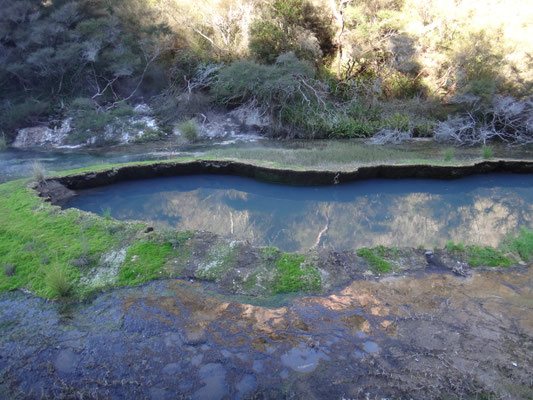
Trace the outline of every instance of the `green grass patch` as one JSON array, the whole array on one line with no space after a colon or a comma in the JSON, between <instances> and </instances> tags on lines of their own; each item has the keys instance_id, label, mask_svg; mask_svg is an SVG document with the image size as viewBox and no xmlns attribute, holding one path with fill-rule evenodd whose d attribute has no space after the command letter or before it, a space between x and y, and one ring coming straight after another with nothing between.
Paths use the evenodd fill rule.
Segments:
<instances>
[{"instance_id":1,"label":"green grass patch","mask_svg":"<svg viewBox=\"0 0 533 400\"><path fill-rule=\"evenodd\" d=\"M482 149L482 154L484 159L488 159L492 158L494 153L493 148L492 146L483 146Z\"/></svg>"},{"instance_id":2,"label":"green grass patch","mask_svg":"<svg viewBox=\"0 0 533 400\"><path fill-rule=\"evenodd\" d=\"M451 161L454 156L454 150L451 148L449 148L444 151L444 160L447 161Z\"/></svg>"},{"instance_id":3,"label":"green grass patch","mask_svg":"<svg viewBox=\"0 0 533 400\"><path fill-rule=\"evenodd\" d=\"M521 259L525 262L529 262L533 254L533 230L524 228L522 228L519 233L518 237L510 236L505 239L500 246L503 252L511 252L519 255Z\"/></svg>"},{"instance_id":4,"label":"green grass patch","mask_svg":"<svg viewBox=\"0 0 533 400\"><path fill-rule=\"evenodd\" d=\"M304 265L305 257L301 255L284 253L275 264L277 272L276 276L274 280L273 293L286 293L297 292L301 290L309 292L319 291L321 287L321 278L317 270L312 266Z\"/></svg>"},{"instance_id":5,"label":"green grass patch","mask_svg":"<svg viewBox=\"0 0 533 400\"><path fill-rule=\"evenodd\" d=\"M456 245L453 241L449 241L446 245L446 249L451 252L466 252L466 249L464 245L460 242L459 241Z\"/></svg>"},{"instance_id":6,"label":"green grass patch","mask_svg":"<svg viewBox=\"0 0 533 400\"><path fill-rule=\"evenodd\" d=\"M27 187L28 179L0 184L0 265L11 265L9 272L0 270L0 292L22 288L29 290L39 296L49 298L61 296L68 293L74 296L78 294L77 279L80 270L70 264L72 260L87 256L97 258L106 251L117 245L119 241L111 225L121 225L120 232L125 229L121 223L96 217L75 209L62 211L40 199L33 190ZM66 292L57 286L58 280L68 281L72 283L72 288ZM56 280L52 275L51 269L60 277Z\"/></svg>"},{"instance_id":7,"label":"green grass patch","mask_svg":"<svg viewBox=\"0 0 533 400\"><path fill-rule=\"evenodd\" d=\"M363 258L368 264L371 270L375 273L386 273L392 271L392 266L386 261L377 255L373 249L366 248L362 248L357 251L358 256Z\"/></svg>"},{"instance_id":8,"label":"green grass patch","mask_svg":"<svg viewBox=\"0 0 533 400\"><path fill-rule=\"evenodd\" d=\"M475 245L465 246L461 243L455 244L452 240L446 244L446 249L451 252L457 254L464 253L468 258L467 262L474 267L485 266L494 267L499 266L506 267L510 267L512 260L504 256L504 255L501 251L488 246L479 246Z\"/></svg>"},{"instance_id":9,"label":"green grass patch","mask_svg":"<svg viewBox=\"0 0 533 400\"><path fill-rule=\"evenodd\" d=\"M170 243L159 244L146 241L133 244L128 250L126 254L126 258L124 264L120 270L118 276L118 281L120 285L127 286L134 286L157 278L167 277L167 273L163 268L166 262L174 252Z\"/></svg>"}]
</instances>

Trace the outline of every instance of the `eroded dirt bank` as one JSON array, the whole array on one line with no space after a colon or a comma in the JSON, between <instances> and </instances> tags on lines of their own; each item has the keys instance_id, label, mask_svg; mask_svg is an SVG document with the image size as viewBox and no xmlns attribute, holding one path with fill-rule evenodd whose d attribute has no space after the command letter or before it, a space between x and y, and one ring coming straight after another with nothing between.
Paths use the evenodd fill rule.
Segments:
<instances>
[{"instance_id":1,"label":"eroded dirt bank","mask_svg":"<svg viewBox=\"0 0 533 400\"><path fill-rule=\"evenodd\" d=\"M302 398L397 398L430 399L450 394L452 398L475 398L476 394L494 393L496 398L517 399L530 397L533 390L533 271L531 267L477 272L468 280L445 273L413 273L407 276L376 281L355 281L347 287L327 296L294 299L274 308L239 303L233 298L208 295L206 285L179 280L155 281L143 287L116 290L100 295L91 303L68 307L53 303L19 292L6 293L0 296L0 372L0 395L6 398L142 398L165 399L188 398Z\"/></svg>"},{"instance_id":2,"label":"eroded dirt bank","mask_svg":"<svg viewBox=\"0 0 533 400\"><path fill-rule=\"evenodd\" d=\"M107 185L123 181L159 177L196 174L219 174L234 175L254 178L260 180L295 185L329 185L366 179L385 178L393 179L416 178L454 179L472 175L497 172L516 173L533 173L533 161L521 160L504 160L486 161L461 165L431 165L423 164L362 166L351 171L333 171L276 167L237 161L209 160L195 160L191 161L173 161L126 165L92 172L86 172L51 178L47 182L56 182L70 190L78 190ZM63 197L58 200L54 197L55 191L41 186L40 192L54 202L64 201Z\"/></svg>"}]
</instances>

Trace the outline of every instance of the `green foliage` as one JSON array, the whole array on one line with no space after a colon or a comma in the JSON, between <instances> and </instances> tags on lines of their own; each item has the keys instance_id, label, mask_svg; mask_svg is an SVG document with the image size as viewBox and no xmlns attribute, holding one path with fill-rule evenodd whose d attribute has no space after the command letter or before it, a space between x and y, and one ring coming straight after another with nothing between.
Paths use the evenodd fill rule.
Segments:
<instances>
[{"instance_id":1,"label":"green foliage","mask_svg":"<svg viewBox=\"0 0 533 400\"><path fill-rule=\"evenodd\" d=\"M7 148L7 144L5 135L2 131L0 137L0 151L2 151L6 149Z\"/></svg>"},{"instance_id":2,"label":"green foliage","mask_svg":"<svg viewBox=\"0 0 533 400\"><path fill-rule=\"evenodd\" d=\"M133 107L125 102L121 102L114 108L107 110L99 108L94 102L87 98L75 98L71 105L72 127L73 131L69 134L68 141L71 143L77 143L84 142L91 137L103 132L108 126L113 124L123 118L128 117L133 115Z\"/></svg>"},{"instance_id":3,"label":"green foliage","mask_svg":"<svg viewBox=\"0 0 533 400\"><path fill-rule=\"evenodd\" d=\"M313 266L303 265L305 261L305 257L300 255L284 253L276 263L276 267L277 271L274 283L273 293L286 293L297 292L301 290L310 292L320 290L321 284L321 278L317 270Z\"/></svg>"},{"instance_id":4,"label":"green foliage","mask_svg":"<svg viewBox=\"0 0 533 400\"><path fill-rule=\"evenodd\" d=\"M384 127L388 128L392 130L397 130L406 132L411 130L411 123L409 115L404 113L400 113L396 112L385 119L384 124L383 122Z\"/></svg>"},{"instance_id":5,"label":"green foliage","mask_svg":"<svg viewBox=\"0 0 533 400\"><path fill-rule=\"evenodd\" d=\"M511 252L519 255L522 260L526 263L530 261L533 254L533 230L524 228L522 228L519 233L518 237L509 236L504 240L500 246L503 252Z\"/></svg>"},{"instance_id":6,"label":"green foliage","mask_svg":"<svg viewBox=\"0 0 533 400\"><path fill-rule=\"evenodd\" d=\"M386 273L392 270L392 266L386 261L381 258L375 254L375 250L367 248L362 248L357 251L357 255L363 258L368 264L371 270L375 273Z\"/></svg>"},{"instance_id":7,"label":"green foliage","mask_svg":"<svg viewBox=\"0 0 533 400\"><path fill-rule=\"evenodd\" d=\"M476 246L467 246L467 253L469 257L468 261L471 265L475 267L482 266L486 266L493 267L498 266L509 267L511 264L511 260L507 258L499 251L487 246L486 247Z\"/></svg>"},{"instance_id":8,"label":"green foliage","mask_svg":"<svg viewBox=\"0 0 533 400\"><path fill-rule=\"evenodd\" d=\"M446 244L446 249L451 252L464 252L467 250L461 242L459 242L456 244L452 241L448 241Z\"/></svg>"},{"instance_id":9,"label":"green foliage","mask_svg":"<svg viewBox=\"0 0 533 400\"><path fill-rule=\"evenodd\" d=\"M192 142L196 141L198 138L198 129L197 124L195 119L192 119L181 122L177 127L181 133L182 137L186 139L187 141Z\"/></svg>"},{"instance_id":10,"label":"green foliage","mask_svg":"<svg viewBox=\"0 0 533 400\"><path fill-rule=\"evenodd\" d=\"M125 286L132 286L152 280L167 276L163 266L173 253L172 247L170 243L166 243L162 245L147 241L136 243L129 247L126 255L126 259L118 275L118 283Z\"/></svg>"},{"instance_id":11,"label":"green foliage","mask_svg":"<svg viewBox=\"0 0 533 400\"><path fill-rule=\"evenodd\" d=\"M493 148L494 147L485 145L485 146L482 147L482 152L484 160L485 159L489 159L493 157Z\"/></svg>"},{"instance_id":12,"label":"green foliage","mask_svg":"<svg viewBox=\"0 0 533 400\"><path fill-rule=\"evenodd\" d=\"M485 266L493 267L498 266L509 267L511 264L511 260L503 255L501 251L488 246L481 246L473 245L465 247L462 243L455 244L452 240L446 243L446 249L451 252L457 254L465 254L468 258L468 263L474 267Z\"/></svg>"},{"instance_id":13,"label":"green foliage","mask_svg":"<svg viewBox=\"0 0 533 400\"><path fill-rule=\"evenodd\" d=\"M454 150L451 148L446 148L444 152L444 160L447 161L451 161L453 159L454 155Z\"/></svg>"},{"instance_id":14,"label":"green foliage","mask_svg":"<svg viewBox=\"0 0 533 400\"><path fill-rule=\"evenodd\" d=\"M333 30L327 18L327 14L307 0L277 0L265 5L263 18L254 20L250 28L250 38L249 47L252 54L258 59L271 64L283 53L294 52L299 58L313 61L333 53L335 47L333 43Z\"/></svg>"}]
</instances>

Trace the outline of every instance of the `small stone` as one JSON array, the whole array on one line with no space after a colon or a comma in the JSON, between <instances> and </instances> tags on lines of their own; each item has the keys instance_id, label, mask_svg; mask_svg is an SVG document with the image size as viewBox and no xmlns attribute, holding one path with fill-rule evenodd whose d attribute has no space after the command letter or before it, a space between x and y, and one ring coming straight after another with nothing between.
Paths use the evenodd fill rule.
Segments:
<instances>
[{"instance_id":1,"label":"small stone","mask_svg":"<svg viewBox=\"0 0 533 400\"><path fill-rule=\"evenodd\" d=\"M148 227L144 229L143 232L144 233L149 233L154 231L154 228L152 227Z\"/></svg>"}]
</instances>

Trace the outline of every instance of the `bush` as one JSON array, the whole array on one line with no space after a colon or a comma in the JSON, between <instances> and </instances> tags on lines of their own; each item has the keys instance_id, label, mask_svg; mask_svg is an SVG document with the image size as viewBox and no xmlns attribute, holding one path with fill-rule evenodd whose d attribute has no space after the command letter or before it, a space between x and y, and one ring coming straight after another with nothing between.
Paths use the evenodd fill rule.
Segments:
<instances>
[{"instance_id":1,"label":"bush","mask_svg":"<svg viewBox=\"0 0 533 400\"><path fill-rule=\"evenodd\" d=\"M184 121L180 123L177 127L179 130L183 138L190 142L195 142L198 138L198 129L196 121L193 119L189 119L191 120Z\"/></svg>"},{"instance_id":2,"label":"bush","mask_svg":"<svg viewBox=\"0 0 533 400\"><path fill-rule=\"evenodd\" d=\"M228 105L238 105L248 102L254 102L270 115L276 123L280 125L284 124L289 129L301 129L307 132L312 133L326 129L331 116L332 107L328 108L327 99L327 86L315 79L315 69L307 63L299 60L292 52L278 56L274 65L263 65L250 61L238 61L220 70L219 78L212 90L219 102Z\"/></svg>"},{"instance_id":3,"label":"bush","mask_svg":"<svg viewBox=\"0 0 533 400\"><path fill-rule=\"evenodd\" d=\"M2 151L6 149L7 148L7 144L5 136L3 132L2 132L0 136L0 151Z\"/></svg>"}]
</instances>

